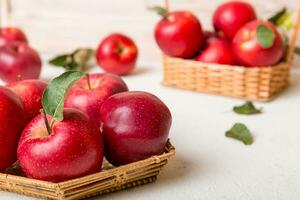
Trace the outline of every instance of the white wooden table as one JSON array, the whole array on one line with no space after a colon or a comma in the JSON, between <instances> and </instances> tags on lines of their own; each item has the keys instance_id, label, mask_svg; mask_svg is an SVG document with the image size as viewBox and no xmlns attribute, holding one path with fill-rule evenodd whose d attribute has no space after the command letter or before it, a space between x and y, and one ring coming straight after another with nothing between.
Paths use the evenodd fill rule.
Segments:
<instances>
[{"instance_id":1,"label":"white wooden table","mask_svg":"<svg viewBox=\"0 0 300 200\"><path fill-rule=\"evenodd\" d=\"M76 16L75 12L84 10L87 1L74 0L68 5L69 0L60 1L56 0L49 1L43 0L36 1L32 0L13 0L19 5L15 8L17 24L21 26L29 33L31 42L42 52L45 61L55 52L61 52L81 45L94 46L103 34L116 29L130 34L135 38L140 48L141 54L136 72L132 75L124 78L131 90L143 90L151 92L160 97L171 109L173 116L173 123L170 137L177 150L177 154L164 169L155 183L128 190L105 195L93 199L111 199L150 200L167 199L174 200L186 199L197 200L201 199L244 200L270 199L275 200L300 200L300 163L299 159L300 145L300 58L295 59L290 86L280 97L269 103L255 103L259 107L263 107L264 113L260 115L250 116L240 116L231 112L232 106L242 104L244 101L229 98L197 93L164 87L160 85L162 73L158 50L153 41L151 27L157 18L141 9L149 2L159 2L157 1L135 1L134 6L129 12L125 7L129 0L119 1L97 1L100 7L89 7L92 13L98 16L89 23L84 23L86 19L91 19L91 15ZM224 132L230 128L236 122L242 122L248 125L255 138L254 145L246 146L239 142L225 137ZM200 0L174 0L176 7L192 8L204 19L202 24L209 24L209 17L205 14L215 6L216 0L212 0L208 3ZM283 4L284 0L272 1L260 1L256 0L257 4L262 9L271 11ZM45 63L42 75L43 79L50 79L62 72L56 68L50 67ZM0 192L0 200L26 200L31 198L5 192ZM30 10L34 6L44 8L39 10L31 10L30 13L24 14L26 9ZM98 22L98 32L86 31L89 29L96 30L92 24ZM289 0L284 3L291 5L296 5L296 0ZM74 32L75 27L83 27ZM21 20L21 16L29 17ZM50 9L56 9L55 14ZM116 15L111 15L112 9ZM92 71L101 71L96 68ZM201 8L206 4L205 10ZM76 11L74 4L78 6ZM30 2L35 5L30 6ZM141 17L132 16L137 15Z\"/></svg>"}]
</instances>

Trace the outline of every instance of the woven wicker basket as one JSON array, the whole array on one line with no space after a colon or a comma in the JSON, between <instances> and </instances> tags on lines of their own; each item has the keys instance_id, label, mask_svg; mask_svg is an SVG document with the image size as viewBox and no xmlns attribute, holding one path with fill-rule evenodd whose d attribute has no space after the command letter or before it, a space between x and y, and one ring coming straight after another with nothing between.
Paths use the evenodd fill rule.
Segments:
<instances>
[{"instance_id":1,"label":"woven wicker basket","mask_svg":"<svg viewBox=\"0 0 300 200\"><path fill-rule=\"evenodd\" d=\"M147 159L118 167L114 167L105 161L102 172L79 178L59 183L52 183L23 177L17 165L11 169L5 174L0 174L0 189L3 190L45 199L64 200L82 199L111 192L141 185L155 181L162 167L167 164L167 162L171 157L175 155L175 149L168 140L165 151L162 155L153 156Z\"/></svg>"},{"instance_id":2,"label":"woven wicker basket","mask_svg":"<svg viewBox=\"0 0 300 200\"><path fill-rule=\"evenodd\" d=\"M273 66L248 68L241 66L224 65L218 64L205 63L192 60L163 56L163 63L164 69L163 84L169 86L196 91L216 94L250 100L264 101L268 101L273 98L288 85L290 72L294 50L300 24L300 11L299 9L296 25L292 33L288 50L283 62Z\"/></svg>"}]
</instances>

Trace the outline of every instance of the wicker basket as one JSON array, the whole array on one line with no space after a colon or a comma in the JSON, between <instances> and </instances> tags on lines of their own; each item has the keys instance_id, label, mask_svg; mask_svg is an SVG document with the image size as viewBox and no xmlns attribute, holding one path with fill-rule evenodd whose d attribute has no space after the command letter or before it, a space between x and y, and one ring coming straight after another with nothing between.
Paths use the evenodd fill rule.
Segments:
<instances>
[{"instance_id":1,"label":"wicker basket","mask_svg":"<svg viewBox=\"0 0 300 200\"><path fill-rule=\"evenodd\" d=\"M167 164L167 162L171 157L175 155L175 149L168 140L165 151L162 155L153 156L147 159L118 167L114 167L105 161L102 172L79 178L59 183L54 183L36 180L24 177L17 166L13 167L7 174L0 174L0 189L6 191L47 199L61 200L82 199L111 192L141 185L155 181L162 167Z\"/></svg>"},{"instance_id":2,"label":"wicker basket","mask_svg":"<svg viewBox=\"0 0 300 200\"><path fill-rule=\"evenodd\" d=\"M163 80L163 85L202 92L211 93L250 100L264 101L268 101L273 98L288 85L289 79L289 75L291 67L293 54L300 24L300 11L299 9L296 25L292 33L288 50L283 62L273 66L248 68L241 66L224 65L218 64L205 63L192 60L163 56L164 73Z\"/></svg>"}]
</instances>

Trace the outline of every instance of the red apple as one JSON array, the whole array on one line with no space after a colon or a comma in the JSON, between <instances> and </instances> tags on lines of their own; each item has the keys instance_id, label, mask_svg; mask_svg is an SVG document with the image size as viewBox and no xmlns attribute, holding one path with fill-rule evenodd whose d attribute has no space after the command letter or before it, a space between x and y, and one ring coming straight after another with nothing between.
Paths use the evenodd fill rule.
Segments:
<instances>
[{"instance_id":1,"label":"red apple","mask_svg":"<svg viewBox=\"0 0 300 200\"><path fill-rule=\"evenodd\" d=\"M211 63L226 64L233 65L234 63L233 55L231 51L231 45L229 41L227 39L213 36L207 39L205 43L205 47L195 59L195 60L203 62Z\"/></svg>"},{"instance_id":2,"label":"red apple","mask_svg":"<svg viewBox=\"0 0 300 200\"><path fill-rule=\"evenodd\" d=\"M98 46L96 54L96 58L98 63L102 68L108 72L113 73L119 75L126 75L130 73L133 69L135 65L138 55L138 50L133 40L126 36L122 34L115 33L106 37Z\"/></svg>"},{"instance_id":3,"label":"red apple","mask_svg":"<svg viewBox=\"0 0 300 200\"><path fill-rule=\"evenodd\" d=\"M275 26L269 22L261 21L251 21L238 31L234 38L232 42L232 50L236 61L241 65L252 67L253 66L266 66L273 65L279 62L283 55L284 47L282 39ZM270 32L274 35L274 39L272 45L266 48L260 44L257 38L257 29L262 26L265 27Z\"/></svg>"},{"instance_id":4,"label":"red apple","mask_svg":"<svg viewBox=\"0 0 300 200\"><path fill-rule=\"evenodd\" d=\"M219 6L216 10L213 15L213 24L215 28L216 31L221 31L224 35L230 39L232 39L238 30L247 23L251 21L256 19L256 14L254 8L249 4L245 2L237 1L229 1Z\"/></svg>"},{"instance_id":5,"label":"red apple","mask_svg":"<svg viewBox=\"0 0 300 200\"><path fill-rule=\"evenodd\" d=\"M20 80L29 79L35 79L39 78L40 73L41 69L41 60L38 53L33 49L24 43L10 43L0 48L0 78L6 82L12 82Z\"/></svg>"},{"instance_id":6,"label":"red apple","mask_svg":"<svg viewBox=\"0 0 300 200\"><path fill-rule=\"evenodd\" d=\"M103 103L100 114L102 125L105 150L105 156L108 161L115 166L123 165L126 164L147 158L153 155L157 155L163 153L167 141L172 119L171 114L167 106L159 99L154 95L144 92L123 92L112 96Z\"/></svg>"},{"instance_id":7,"label":"red apple","mask_svg":"<svg viewBox=\"0 0 300 200\"><path fill-rule=\"evenodd\" d=\"M19 138L25 125L25 119L23 107L22 103L18 96L11 91L7 88L0 86L0 171L4 171L4 170L12 165L17 159L17 146Z\"/></svg>"},{"instance_id":8,"label":"red apple","mask_svg":"<svg viewBox=\"0 0 300 200\"><path fill-rule=\"evenodd\" d=\"M40 113L40 110L42 107L41 101L42 97L44 91L47 86L47 83L41 80L37 80L31 79L33 80L26 80L15 82L12 83L8 85L9 88L20 97L23 103L28 122Z\"/></svg>"},{"instance_id":9,"label":"red apple","mask_svg":"<svg viewBox=\"0 0 300 200\"><path fill-rule=\"evenodd\" d=\"M65 118L60 122L55 122L50 134L48 132L45 123L43 115L39 115L32 120L25 128L20 139L18 147L18 159L21 167L26 176L37 179L54 182L59 182L99 172L101 168L103 157L103 143L100 131L93 124L86 115L78 110L72 109L65 109L63 114ZM48 121L51 121L51 117L48 115Z\"/></svg>"},{"instance_id":10,"label":"red apple","mask_svg":"<svg viewBox=\"0 0 300 200\"><path fill-rule=\"evenodd\" d=\"M26 43L28 42L26 36L21 29L14 27L6 27L4 28L0 28L0 47L3 46L7 45L8 43L15 42L19 42Z\"/></svg>"},{"instance_id":11,"label":"red apple","mask_svg":"<svg viewBox=\"0 0 300 200\"><path fill-rule=\"evenodd\" d=\"M197 53L201 46L203 42L204 37L202 31L201 25L198 19L191 13L187 11L177 11L175 12L171 12L165 15L155 27L155 38L158 45L163 52L169 56L185 58L191 58Z\"/></svg>"},{"instance_id":12,"label":"red apple","mask_svg":"<svg viewBox=\"0 0 300 200\"><path fill-rule=\"evenodd\" d=\"M107 73L98 73L96 74L92 74L88 76L82 78L75 83L69 92L66 98L65 103L65 107L70 108L75 108L80 110L87 114L93 122L95 122L99 127L100 109L104 101L110 96L117 93L121 92L128 91L127 85L125 83L121 78L116 75Z\"/></svg>"}]
</instances>

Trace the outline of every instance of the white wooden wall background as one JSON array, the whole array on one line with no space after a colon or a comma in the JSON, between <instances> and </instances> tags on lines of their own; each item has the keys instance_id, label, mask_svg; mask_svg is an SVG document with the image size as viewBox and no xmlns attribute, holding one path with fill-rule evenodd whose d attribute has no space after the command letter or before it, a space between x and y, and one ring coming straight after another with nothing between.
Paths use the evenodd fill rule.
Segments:
<instances>
[{"instance_id":1,"label":"white wooden wall background","mask_svg":"<svg viewBox=\"0 0 300 200\"><path fill-rule=\"evenodd\" d=\"M155 24L159 18L156 14L146 10L147 6L155 4L161 4L164 0L111 0L107 1L101 0L12 0L12 23L23 28L27 34L33 47L37 48L41 53L48 54L53 54L68 51L78 47L82 47L86 46L95 47L104 36L111 32L122 32L128 34L136 41L140 51L140 58L144 61L152 61L159 58L160 53L154 41L153 34L153 29ZM171 9L185 9L193 11L200 19L203 26L207 29L211 29L211 17L212 13L218 4L224 2L224 0L170 0ZM254 5L260 18L266 18L284 6L296 11L298 7L299 0L254 0L250 2Z\"/></svg>"}]
</instances>

